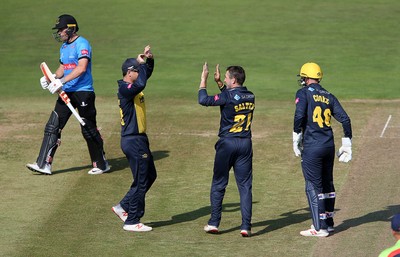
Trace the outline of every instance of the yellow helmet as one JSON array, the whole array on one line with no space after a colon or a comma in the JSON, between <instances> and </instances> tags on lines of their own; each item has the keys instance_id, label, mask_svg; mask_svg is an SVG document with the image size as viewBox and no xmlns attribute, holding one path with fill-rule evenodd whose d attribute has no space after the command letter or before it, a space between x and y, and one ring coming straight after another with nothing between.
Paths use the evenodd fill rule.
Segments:
<instances>
[{"instance_id":1,"label":"yellow helmet","mask_svg":"<svg viewBox=\"0 0 400 257\"><path fill-rule=\"evenodd\" d=\"M323 73L319 65L315 63L311 62L307 62L309 63L306 63L301 67L299 76L302 77L311 78L319 80L321 80L323 76Z\"/></svg>"}]
</instances>

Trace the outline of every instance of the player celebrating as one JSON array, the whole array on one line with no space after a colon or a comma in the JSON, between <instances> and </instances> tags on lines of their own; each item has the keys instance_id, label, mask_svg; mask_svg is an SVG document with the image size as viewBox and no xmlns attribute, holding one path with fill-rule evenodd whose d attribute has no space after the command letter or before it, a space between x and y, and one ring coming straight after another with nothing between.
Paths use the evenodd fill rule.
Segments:
<instances>
[{"instance_id":1,"label":"player celebrating","mask_svg":"<svg viewBox=\"0 0 400 257\"><path fill-rule=\"evenodd\" d=\"M146 46L143 54L139 54L137 58L128 58L122 65L122 71L123 79L118 81L118 95L121 119L121 148L128 160L134 180L129 190L119 204L111 208L113 212L118 215L120 219L124 221L123 229L127 231L142 232L152 231L152 228L141 223L140 220L144 215L145 209L145 195L156 179L157 175L152 154L149 147L149 142L146 133L146 114L144 93L142 91L145 89L147 81L152 74L154 66L153 54L150 50L150 46Z\"/></svg>"},{"instance_id":2,"label":"player celebrating","mask_svg":"<svg viewBox=\"0 0 400 257\"><path fill-rule=\"evenodd\" d=\"M57 79L53 82L49 84L44 76L40 80L43 89L47 89L53 94L61 89L66 92L71 101L72 106L78 109L79 113L86 125L81 127L82 134L86 141L90 155L93 167L88 173L94 175L109 171L110 167L106 160L103 145L103 140L97 128L95 101L95 96L91 71L92 67L92 52L91 47L88 41L77 33L79 29L78 24L74 17L67 14L59 16L53 29L58 30L53 35L58 41L63 42L60 49L60 65L54 75ZM52 174L51 169L52 162L57 148L61 142L61 132L70 117L72 112L59 96L44 130L44 136L38 158L35 163L25 165L31 170L44 174Z\"/></svg>"},{"instance_id":3,"label":"player celebrating","mask_svg":"<svg viewBox=\"0 0 400 257\"><path fill-rule=\"evenodd\" d=\"M331 118L332 116L341 123L344 131L344 136L342 139L342 147L338 150L339 161L344 162L350 161L352 157L351 145L352 131L350 119L336 97L330 93L319 84L322 78L323 74L319 65L310 62L303 65L300 70L300 78L299 82L302 88L297 91L295 100L296 106L294 117L293 140L293 149L296 156L303 158L301 163L305 182L305 189L312 217L313 224L310 229L300 232L301 235L308 236L327 237L329 233L334 231L334 224L333 220L335 200L335 190L333 180L333 172L335 149L333 132L331 126Z\"/></svg>"},{"instance_id":4,"label":"player celebrating","mask_svg":"<svg viewBox=\"0 0 400 257\"><path fill-rule=\"evenodd\" d=\"M203 67L198 95L199 104L206 106L220 106L221 116L219 134L219 139L215 146L216 152L214 164L213 175L210 197L211 205L211 217L204 229L207 233L218 233L218 228L221 220L222 204L225 192L229 179L229 171L233 167L236 180L240 196L240 204L242 219L240 234L244 237L251 236L252 199L252 158L253 156L251 134L251 125L255 103L255 96L243 84L245 80L245 72L243 68L239 66L231 66L227 68L224 81L225 86L220 79L219 65L216 66L216 70L214 77L222 93L212 96L208 96L207 91L208 66L206 62Z\"/></svg>"}]
</instances>

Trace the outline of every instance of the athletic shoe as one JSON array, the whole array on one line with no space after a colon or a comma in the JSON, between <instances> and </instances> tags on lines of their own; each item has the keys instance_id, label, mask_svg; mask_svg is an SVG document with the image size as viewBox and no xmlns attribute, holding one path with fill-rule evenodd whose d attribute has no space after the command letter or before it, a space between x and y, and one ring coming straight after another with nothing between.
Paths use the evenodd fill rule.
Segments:
<instances>
[{"instance_id":1,"label":"athletic shoe","mask_svg":"<svg viewBox=\"0 0 400 257\"><path fill-rule=\"evenodd\" d=\"M142 223L137 223L139 224L129 225L125 225L124 224L123 229L127 231L138 232L147 232L152 230L152 227L147 226Z\"/></svg>"},{"instance_id":2,"label":"athletic shoe","mask_svg":"<svg viewBox=\"0 0 400 257\"><path fill-rule=\"evenodd\" d=\"M218 227L212 225L208 225L208 224L204 227L204 231L208 233L215 234L219 232Z\"/></svg>"},{"instance_id":3,"label":"athletic shoe","mask_svg":"<svg viewBox=\"0 0 400 257\"><path fill-rule=\"evenodd\" d=\"M26 167L32 171L37 172L43 174L50 175L52 174L51 169L51 164L45 164L44 168L40 168L37 164L38 163L33 163L31 164L27 164Z\"/></svg>"},{"instance_id":4,"label":"athletic shoe","mask_svg":"<svg viewBox=\"0 0 400 257\"><path fill-rule=\"evenodd\" d=\"M107 161L106 163L106 168L103 170L100 169L96 167L92 168L89 172L88 170L88 174L93 175L97 175L102 174L109 171L111 167L108 163Z\"/></svg>"},{"instance_id":5,"label":"athletic shoe","mask_svg":"<svg viewBox=\"0 0 400 257\"><path fill-rule=\"evenodd\" d=\"M124 222L126 221L128 214L121 206L120 204L117 205L112 207L112 211Z\"/></svg>"},{"instance_id":6,"label":"athletic shoe","mask_svg":"<svg viewBox=\"0 0 400 257\"><path fill-rule=\"evenodd\" d=\"M249 230L241 230L240 233L242 236L243 237L250 237L251 235L251 231Z\"/></svg>"},{"instance_id":7,"label":"athletic shoe","mask_svg":"<svg viewBox=\"0 0 400 257\"><path fill-rule=\"evenodd\" d=\"M321 237L325 237L329 236L329 231L328 233L327 229L321 229L318 231L312 228L310 228L310 229L302 231L299 233L303 236L307 236L306 237L310 236Z\"/></svg>"},{"instance_id":8,"label":"athletic shoe","mask_svg":"<svg viewBox=\"0 0 400 257\"><path fill-rule=\"evenodd\" d=\"M330 232L334 232L335 230L333 226L328 226L327 231ZM315 229L313 225L311 225L311 229Z\"/></svg>"}]
</instances>

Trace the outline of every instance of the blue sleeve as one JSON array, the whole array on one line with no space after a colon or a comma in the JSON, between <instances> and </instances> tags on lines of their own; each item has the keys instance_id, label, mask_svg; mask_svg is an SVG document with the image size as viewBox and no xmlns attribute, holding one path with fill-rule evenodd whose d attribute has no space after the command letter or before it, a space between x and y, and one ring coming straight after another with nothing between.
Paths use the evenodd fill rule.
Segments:
<instances>
[{"instance_id":1,"label":"blue sleeve","mask_svg":"<svg viewBox=\"0 0 400 257\"><path fill-rule=\"evenodd\" d=\"M119 91L121 95L127 98L132 98L139 93L144 90L146 86L147 80L149 78L148 74L148 70L146 64L141 64L139 67L139 73L138 77L134 83L133 84L129 84L125 87L120 87Z\"/></svg>"},{"instance_id":2,"label":"blue sleeve","mask_svg":"<svg viewBox=\"0 0 400 257\"><path fill-rule=\"evenodd\" d=\"M90 61L92 53L91 47L89 43L86 39L82 38L77 43L77 52L78 60L82 58L88 58Z\"/></svg>"},{"instance_id":3,"label":"blue sleeve","mask_svg":"<svg viewBox=\"0 0 400 257\"><path fill-rule=\"evenodd\" d=\"M198 92L198 101L200 105L207 106L219 106L224 105L227 101L228 96L223 92L227 92L225 90L223 91L219 94L213 96L209 96L206 89L200 89Z\"/></svg>"},{"instance_id":4,"label":"blue sleeve","mask_svg":"<svg viewBox=\"0 0 400 257\"><path fill-rule=\"evenodd\" d=\"M347 114L335 96L333 99L333 101L332 116L339 122L342 124L344 135L344 137L352 138L352 130L350 117Z\"/></svg>"},{"instance_id":5,"label":"blue sleeve","mask_svg":"<svg viewBox=\"0 0 400 257\"><path fill-rule=\"evenodd\" d=\"M294 117L294 124L293 131L297 133L298 133L302 132L303 126L305 123L307 119L307 97L304 91L302 90L298 90L296 94L296 98L295 101L296 107Z\"/></svg>"}]
</instances>

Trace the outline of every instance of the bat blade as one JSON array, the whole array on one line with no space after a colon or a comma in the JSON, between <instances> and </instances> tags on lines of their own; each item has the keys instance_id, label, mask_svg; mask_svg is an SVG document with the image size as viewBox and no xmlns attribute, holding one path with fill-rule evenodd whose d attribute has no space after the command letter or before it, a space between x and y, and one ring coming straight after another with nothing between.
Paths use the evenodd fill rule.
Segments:
<instances>
[{"instance_id":1,"label":"bat blade","mask_svg":"<svg viewBox=\"0 0 400 257\"><path fill-rule=\"evenodd\" d=\"M40 68L43 74L49 82L53 82L55 80L55 76L54 78L53 74L45 62L43 62L40 64Z\"/></svg>"}]
</instances>

